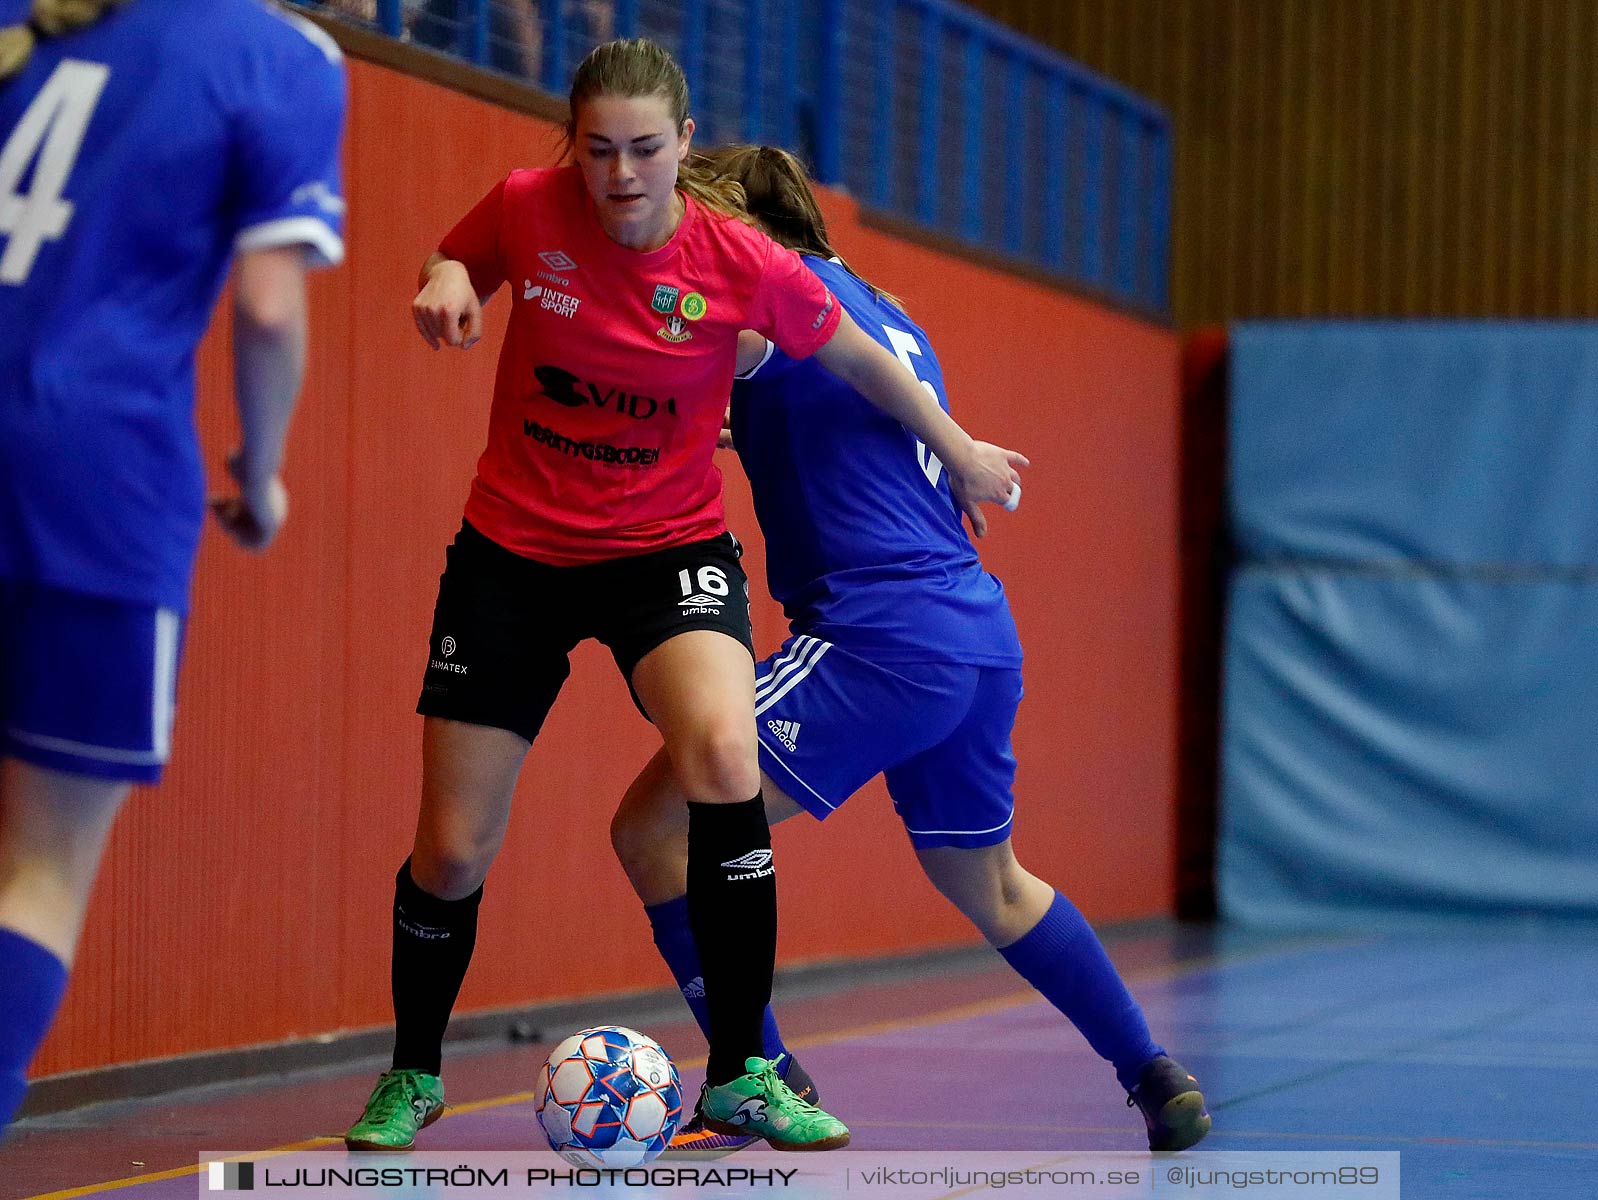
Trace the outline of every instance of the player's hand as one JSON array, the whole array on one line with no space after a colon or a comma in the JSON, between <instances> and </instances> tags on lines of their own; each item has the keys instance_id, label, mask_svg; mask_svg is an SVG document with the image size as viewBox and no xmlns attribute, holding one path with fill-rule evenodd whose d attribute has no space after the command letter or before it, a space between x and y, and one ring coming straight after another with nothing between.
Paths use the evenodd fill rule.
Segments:
<instances>
[{"instance_id":1,"label":"player's hand","mask_svg":"<svg viewBox=\"0 0 1598 1200\"><path fill-rule=\"evenodd\" d=\"M731 418L731 410L730 405L724 410L722 426L718 433L717 445L718 449L730 450L735 449L732 437Z\"/></svg>"},{"instance_id":2,"label":"player's hand","mask_svg":"<svg viewBox=\"0 0 1598 1200\"><path fill-rule=\"evenodd\" d=\"M974 535L980 538L986 535L988 527L986 517L979 506L984 503L1000 504L1012 512L1019 502L1020 478L1017 468L1030 466L1029 460L1022 454L985 442L974 442L970 454L965 462L956 466L945 465L949 471L950 487L956 502L969 519Z\"/></svg>"},{"instance_id":3,"label":"player's hand","mask_svg":"<svg viewBox=\"0 0 1598 1200\"><path fill-rule=\"evenodd\" d=\"M244 476L242 451L236 449L228 456L227 470L240 489L237 495L212 497L207 504L224 532L242 548L257 553L265 550L274 539L286 519L288 504L288 493L279 475L274 474L263 481L247 481Z\"/></svg>"},{"instance_id":4,"label":"player's hand","mask_svg":"<svg viewBox=\"0 0 1598 1200\"><path fill-rule=\"evenodd\" d=\"M433 267L424 286L413 301L413 317L421 335L435 351L443 344L467 349L481 338L483 329L482 306L464 266L452 260L444 260Z\"/></svg>"}]
</instances>

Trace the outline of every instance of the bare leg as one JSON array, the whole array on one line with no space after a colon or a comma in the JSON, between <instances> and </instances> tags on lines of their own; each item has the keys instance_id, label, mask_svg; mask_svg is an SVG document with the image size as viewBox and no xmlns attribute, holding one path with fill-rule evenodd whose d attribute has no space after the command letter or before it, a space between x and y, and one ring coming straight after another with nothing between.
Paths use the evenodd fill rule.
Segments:
<instances>
[{"instance_id":1,"label":"bare leg","mask_svg":"<svg viewBox=\"0 0 1598 1200\"><path fill-rule=\"evenodd\" d=\"M75 954L93 885L111 825L130 790L129 784L56 771L0 757L0 1130L7 1124L25 1095L27 1070L54 1019L66 987L67 972Z\"/></svg>"},{"instance_id":2,"label":"bare leg","mask_svg":"<svg viewBox=\"0 0 1598 1200\"><path fill-rule=\"evenodd\" d=\"M43 946L71 966L97 872L113 820L132 788L128 783L59 772L8 758L0 761L0 924Z\"/></svg>"},{"instance_id":3,"label":"bare leg","mask_svg":"<svg viewBox=\"0 0 1598 1200\"><path fill-rule=\"evenodd\" d=\"M1039 922L1054 901L1055 888L1026 872L1018 863L1008 839L998 845L975 849L937 848L917 850L917 856L930 882L976 926L988 942L1001 949L1019 940Z\"/></svg>"},{"instance_id":4,"label":"bare leg","mask_svg":"<svg viewBox=\"0 0 1598 1200\"><path fill-rule=\"evenodd\" d=\"M443 900L456 900L471 894L482 884L502 844L508 822L517 776L531 744L511 731L428 716L423 723L423 791L411 858L413 879L425 891Z\"/></svg>"}]
</instances>

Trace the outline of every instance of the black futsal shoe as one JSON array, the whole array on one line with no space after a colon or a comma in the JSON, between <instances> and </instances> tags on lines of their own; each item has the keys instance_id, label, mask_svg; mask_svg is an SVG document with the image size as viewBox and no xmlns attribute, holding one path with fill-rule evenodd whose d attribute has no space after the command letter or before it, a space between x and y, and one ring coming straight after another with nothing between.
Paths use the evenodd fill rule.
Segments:
<instances>
[{"instance_id":1,"label":"black futsal shoe","mask_svg":"<svg viewBox=\"0 0 1598 1200\"><path fill-rule=\"evenodd\" d=\"M1137 1084L1129 1093L1127 1104L1140 1109L1147 1124L1149 1150L1160 1152L1185 1150L1199 1143L1210 1131L1212 1122L1196 1079L1168 1055L1162 1055L1149 1062L1140 1072Z\"/></svg>"}]
</instances>

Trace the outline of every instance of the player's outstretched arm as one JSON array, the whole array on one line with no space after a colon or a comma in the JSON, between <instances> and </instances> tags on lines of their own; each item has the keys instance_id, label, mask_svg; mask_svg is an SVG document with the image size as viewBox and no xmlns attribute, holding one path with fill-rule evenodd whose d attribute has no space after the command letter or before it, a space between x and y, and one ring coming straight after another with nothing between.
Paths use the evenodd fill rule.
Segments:
<instances>
[{"instance_id":1,"label":"player's outstretched arm","mask_svg":"<svg viewBox=\"0 0 1598 1200\"><path fill-rule=\"evenodd\" d=\"M816 353L816 359L877 407L909 428L945 464L954 498L970 520L973 532L980 538L987 532L987 520L979 505L990 502L1012 508L1011 498L1019 494L1020 479L1016 468L1030 465L1024 454L973 439L944 411L930 391L886 349L865 334L845 311L833 337Z\"/></svg>"},{"instance_id":2,"label":"player's outstretched arm","mask_svg":"<svg viewBox=\"0 0 1598 1200\"><path fill-rule=\"evenodd\" d=\"M465 265L436 251L423 264L419 281L420 290L412 305L414 319L420 333L435 351L445 344L467 349L481 338L483 327L482 306Z\"/></svg>"},{"instance_id":3,"label":"player's outstretched arm","mask_svg":"<svg viewBox=\"0 0 1598 1200\"><path fill-rule=\"evenodd\" d=\"M257 551L266 549L287 516L287 492L279 476L288 430L303 378L307 343L307 312L304 246L292 245L243 252L236 261L232 344L235 358L235 390L242 434L240 447L229 457L228 469L239 488L239 495L212 500L211 506L225 532L243 547Z\"/></svg>"}]
</instances>

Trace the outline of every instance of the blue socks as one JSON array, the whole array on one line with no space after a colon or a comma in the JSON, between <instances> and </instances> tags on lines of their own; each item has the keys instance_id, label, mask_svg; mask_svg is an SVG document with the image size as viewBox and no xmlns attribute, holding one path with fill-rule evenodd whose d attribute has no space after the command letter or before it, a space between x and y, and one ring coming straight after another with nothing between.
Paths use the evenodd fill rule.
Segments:
<instances>
[{"instance_id":1,"label":"blue socks","mask_svg":"<svg viewBox=\"0 0 1598 1200\"><path fill-rule=\"evenodd\" d=\"M1113 1065L1122 1088L1131 1091L1143 1066L1166 1051L1153 1042L1143 1014L1125 986L1094 932L1073 904L1056 891L1054 902L1038 924L1016 942L999 951L1006 961L1079 1029L1094 1050Z\"/></svg>"},{"instance_id":2,"label":"blue socks","mask_svg":"<svg viewBox=\"0 0 1598 1200\"><path fill-rule=\"evenodd\" d=\"M11 1122L26 1092L26 1074L30 1063L48 1031L63 997L68 977L66 966L47 949L10 929L0 928L0 1129Z\"/></svg>"},{"instance_id":3,"label":"blue socks","mask_svg":"<svg viewBox=\"0 0 1598 1200\"><path fill-rule=\"evenodd\" d=\"M1128 1090L1135 1086L1141 1068L1166 1051L1152 1040L1146 1021L1090 926L1071 902L1057 892L1053 903L1042 919L1018 941L1000 951L1006 961L1079 1029L1094 1050L1113 1065L1121 1085ZM698 952L688 920L686 896L646 908L656 945L672 973L699 1026L708 1035L708 1018ZM787 1052L769 1005L764 1012L763 1039L764 1054L769 1060Z\"/></svg>"},{"instance_id":4,"label":"blue socks","mask_svg":"<svg viewBox=\"0 0 1598 1200\"><path fill-rule=\"evenodd\" d=\"M709 1019L699 954L689 922L687 899L685 895L663 903L644 907L653 929L654 942L676 981L695 1019L709 1041ZM769 1004L764 1010L762 1034L763 1054L769 1060L787 1052Z\"/></svg>"}]
</instances>

